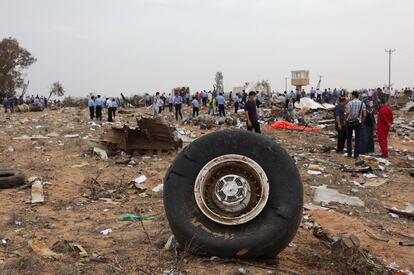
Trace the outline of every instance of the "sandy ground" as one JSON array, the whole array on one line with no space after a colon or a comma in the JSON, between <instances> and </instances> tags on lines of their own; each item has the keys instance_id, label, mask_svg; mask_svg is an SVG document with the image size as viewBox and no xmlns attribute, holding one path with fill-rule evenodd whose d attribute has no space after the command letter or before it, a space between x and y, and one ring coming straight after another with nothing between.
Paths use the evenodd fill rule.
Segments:
<instances>
[{"instance_id":1,"label":"sandy ground","mask_svg":"<svg viewBox=\"0 0 414 275\"><path fill-rule=\"evenodd\" d=\"M413 222L403 217L391 218L384 206L404 208L406 203L414 204L414 179L398 168L414 166L407 156L414 156L414 144L391 132L391 164L382 172L376 172L380 180L387 180L383 185L376 187L357 186L353 181L361 183L367 181L361 174L343 173L334 166L320 164L324 169L322 175L309 175L307 165L316 163L310 159L330 160L334 163L354 166L354 161L330 151L323 150L323 146L335 147L335 141L329 137L329 127L318 133L291 131L263 130L265 134L281 144L297 162L304 186L306 203L311 203L315 186L326 185L348 195L357 196L364 201L365 207L331 204L328 211L319 210L305 211L303 223L292 243L276 259L265 261L241 262L230 260L214 260L203 258L176 249L162 250L171 233L163 209L162 193L151 192L152 188L162 183L164 174L177 152L164 153L152 152L142 155L135 155L136 166L114 163L126 156L116 155L105 162L90 154L89 140L99 138L109 125L98 127L89 125L87 109L65 108L60 110L35 113L0 114L0 168L23 169L28 177L35 176L42 177L46 183L45 187L46 203L39 205L30 205L31 189L0 189L0 240L4 240L0 245L0 274L157 274L174 269L189 274L238 274L244 271L249 274L325 274L352 273L347 264L334 258L328 245L307 229L306 222L312 221L320 225L329 234L340 236L354 234L361 240L361 247L386 266L395 261L401 269L414 271L414 247L399 246L399 241L414 242L414 231ZM34 239L43 240L52 250L61 254L57 259L45 259L38 256L29 248L28 241ZM65 241L79 243L91 256L94 251L105 258L101 262L80 257L76 252L68 250ZM90 198L91 188L86 179L94 177L100 184L99 191L111 194L112 200L94 200ZM120 221L118 216L129 213L154 216L152 221ZM148 178L144 185L149 189L143 195L129 183L141 174ZM48 139L18 141L14 137L33 134L52 135ZM133 126L136 118L132 115L118 115L117 121L130 121ZM209 133L189 126L199 136ZM151 113L151 110L135 109L135 114ZM99 231L111 228L113 233L103 236ZM411 121L414 117L413 113L405 113L405 118ZM75 138L64 138L65 134L80 134ZM172 121L172 114L163 113Z\"/></svg>"}]
</instances>

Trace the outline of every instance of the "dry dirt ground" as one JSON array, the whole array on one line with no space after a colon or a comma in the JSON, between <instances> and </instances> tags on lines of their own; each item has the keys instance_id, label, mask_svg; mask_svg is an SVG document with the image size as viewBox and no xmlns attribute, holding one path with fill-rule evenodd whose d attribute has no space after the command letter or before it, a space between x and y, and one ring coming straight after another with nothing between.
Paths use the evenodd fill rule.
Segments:
<instances>
[{"instance_id":1,"label":"dry dirt ground","mask_svg":"<svg viewBox=\"0 0 414 275\"><path fill-rule=\"evenodd\" d=\"M391 165L385 167L385 171L375 172L385 183L377 187L364 187L353 182L363 183L367 180L360 174L342 172L335 166L317 160L328 160L335 164L345 164L355 168L354 161L325 148L335 146L335 141L329 137L329 129L324 129L317 133L311 132L264 130L264 134L278 142L296 159L304 187L305 203L312 202L314 187L324 184L344 194L357 196L365 202L364 207L335 204L327 204L328 210L305 211L302 225L293 241L276 259L263 261L242 261L202 258L180 248L162 249L171 234L164 212L162 194L150 190L163 181L164 174L177 152L151 152L133 155L136 166L115 163L126 156L116 155L104 161L91 154L89 140L99 138L110 125L94 126L89 123L87 109L65 108L59 110L30 113L0 114L0 168L23 169L28 177L34 176L43 177L46 200L44 204L36 205L30 204L31 189L0 189L0 274L160 274L165 271L176 270L185 274L320 274L351 274L353 268L364 274L365 259L339 260L332 256L329 244L313 234L308 224L319 224L326 233L339 237L354 234L361 240L361 247L385 266L395 261L401 269L414 271L414 246L399 246L399 241L414 242L414 222L404 217L392 218L384 206L404 208L406 203L414 204L414 180L408 173L398 168L412 167L413 163L408 156L414 156L414 143L391 132ZM28 245L28 241L35 239L42 240L55 252L61 254L55 259L47 259L37 256ZM122 221L118 218L125 213L153 216L152 221ZM143 195L129 183L141 174L148 178L144 184L148 189ZM82 245L90 257L85 259L67 246L68 241ZM325 168L321 175L308 175L308 164L317 164ZM33 140L14 140L15 136L50 135L49 139ZM119 115L115 120L135 124L135 115ZM188 126L198 137L209 132ZM112 199L94 200L93 194L105 194ZM152 113L147 109L133 109L134 114ZM98 186L92 186L86 179L97 178ZM404 117L409 121L414 119L413 113L404 113ZM99 234L103 229L113 229L109 235ZM79 138L64 138L66 134L79 134ZM90 258L94 252L101 255L103 259ZM172 114L165 114L172 121Z\"/></svg>"}]
</instances>

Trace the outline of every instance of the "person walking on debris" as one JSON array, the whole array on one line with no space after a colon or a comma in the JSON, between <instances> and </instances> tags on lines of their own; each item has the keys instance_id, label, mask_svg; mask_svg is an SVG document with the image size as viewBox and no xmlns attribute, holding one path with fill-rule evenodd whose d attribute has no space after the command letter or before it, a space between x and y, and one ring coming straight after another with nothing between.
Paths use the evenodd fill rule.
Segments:
<instances>
[{"instance_id":1,"label":"person walking on debris","mask_svg":"<svg viewBox=\"0 0 414 275\"><path fill-rule=\"evenodd\" d=\"M160 97L159 92L156 92L156 94L153 99L153 116L156 117L157 117L160 112L161 105L160 104Z\"/></svg>"},{"instance_id":2,"label":"person walking on debris","mask_svg":"<svg viewBox=\"0 0 414 275\"><path fill-rule=\"evenodd\" d=\"M174 96L170 93L168 97L168 100L169 112L173 112Z\"/></svg>"},{"instance_id":3,"label":"person walking on debris","mask_svg":"<svg viewBox=\"0 0 414 275\"><path fill-rule=\"evenodd\" d=\"M118 104L115 98L112 98L112 110L114 119L116 117L116 113L118 106Z\"/></svg>"},{"instance_id":4,"label":"person walking on debris","mask_svg":"<svg viewBox=\"0 0 414 275\"><path fill-rule=\"evenodd\" d=\"M358 158L360 153L361 139L361 129L366 117L366 107L364 103L358 99L359 95L357 91L352 91L352 99L346 106L347 142L347 154L350 159L352 156L352 140L353 132L355 132L355 139L354 158Z\"/></svg>"},{"instance_id":5,"label":"person walking on debris","mask_svg":"<svg viewBox=\"0 0 414 275\"><path fill-rule=\"evenodd\" d=\"M317 96L316 100L318 103L322 103L322 93L320 89L318 87L316 90L316 96Z\"/></svg>"},{"instance_id":6,"label":"person walking on debris","mask_svg":"<svg viewBox=\"0 0 414 275\"><path fill-rule=\"evenodd\" d=\"M288 108L289 100L289 95L286 90L285 92L284 90L285 103L284 107L285 107L286 110Z\"/></svg>"},{"instance_id":7,"label":"person walking on debris","mask_svg":"<svg viewBox=\"0 0 414 275\"><path fill-rule=\"evenodd\" d=\"M335 122L335 126L337 133L338 131L337 142L337 147L336 152L338 153L342 153L344 149L345 142L347 133L346 134L345 113L345 107L346 99L344 98L340 98L337 105L335 107L333 111L334 112Z\"/></svg>"},{"instance_id":8,"label":"person walking on debris","mask_svg":"<svg viewBox=\"0 0 414 275\"><path fill-rule=\"evenodd\" d=\"M243 103L243 107L246 103L247 99L247 94L244 89L242 93L242 97L241 102Z\"/></svg>"},{"instance_id":9,"label":"person walking on debris","mask_svg":"<svg viewBox=\"0 0 414 275\"><path fill-rule=\"evenodd\" d=\"M366 118L364 122L364 126L361 131L361 147L360 154L364 154L373 153L375 152L374 143L374 130L375 126L374 107L373 103L372 98L368 98L368 99L364 101L366 108Z\"/></svg>"},{"instance_id":10,"label":"person walking on debris","mask_svg":"<svg viewBox=\"0 0 414 275\"><path fill-rule=\"evenodd\" d=\"M204 89L201 93L202 97L202 104L203 106L207 106L207 101L208 95L206 91Z\"/></svg>"},{"instance_id":11,"label":"person walking on debris","mask_svg":"<svg viewBox=\"0 0 414 275\"><path fill-rule=\"evenodd\" d=\"M113 122L112 115L112 101L108 98L106 98L106 105L108 116L108 122Z\"/></svg>"},{"instance_id":12,"label":"person walking on debris","mask_svg":"<svg viewBox=\"0 0 414 275\"><path fill-rule=\"evenodd\" d=\"M192 101L193 109L193 113L192 117L195 117L196 115L199 116L199 102L195 97Z\"/></svg>"},{"instance_id":13,"label":"person walking on debris","mask_svg":"<svg viewBox=\"0 0 414 275\"><path fill-rule=\"evenodd\" d=\"M335 87L332 94L332 104L336 105L338 100L339 94L339 93Z\"/></svg>"},{"instance_id":14,"label":"person walking on debris","mask_svg":"<svg viewBox=\"0 0 414 275\"><path fill-rule=\"evenodd\" d=\"M247 130L252 132L253 128L255 132L261 134L260 125L257 118L258 117L257 112L255 97L256 96L255 92L251 91L249 94L248 99L244 107L246 118Z\"/></svg>"},{"instance_id":15,"label":"person walking on debris","mask_svg":"<svg viewBox=\"0 0 414 275\"><path fill-rule=\"evenodd\" d=\"M382 156L386 158L388 157L388 136L390 128L393 123L393 114L391 108L386 104L387 98L385 97L381 97L380 102L381 100L381 103L378 114L377 133L378 141L382 152Z\"/></svg>"},{"instance_id":16,"label":"person walking on debris","mask_svg":"<svg viewBox=\"0 0 414 275\"><path fill-rule=\"evenodd\" d=\"M300 102L301 97L301 93L298 87L296 90L295 102Z\"/></svg>"},{"instance_id":17,"label":"person walking on debris","mask_svg":"<svg viewBox=\"0 0 414 275\"><path fill-rule=\"evenodd\" d=\"M208 102L208 115L210 115L210 114L214 116L215 114L216 98L214 95L211 95L211 97Z\"/></svg>"},{"instance_id":18,"label":"person walking on debris","mask_svg":"<svg viewBox=\"0 0 414 275\"><path fill-rule=\"evenodd\" d=\"M95 103L94 98L95 100L94 96L90 96L92 97L88 100L88 104L90 115L90 119L92 120L94 119L95 109Z\"/></svg>"},{"instance_id":19,"label":"person walking on debris","mask_svg":"<svg viewBox=\"0 0 414 275\"><path fill-rule=\"evenodd\" d=\"M183 99L181 95L177 93L175 97L175 109L176 121L178 121L178 117L179 115L182 121L183 118L182 114L181 112ZM188 100L189 98L189 94L187 94L186 93L186 98L187 96L188 95Z\"/></svg>"},{"instance_id":20,"label":"person walking on debris","mask_svg":"<svg viewBox=\"0 0 414 275\"><path fill-rule=\"evenodd\" d=\"M236 93L236 96L235 94L233 101L234 99L234 105L235 113L237 113L239 108L240 98L238 93Z\"/></svg>"},{"instance_id":21,"label":"person walking on debris","mask_svg":"<svg viewBox=\"0 0 414 275\"><path fill-rule=\"evenodd\" d=\"M225 117L226 116L225 113L225 99L223 95L223 93L219 93L219 96L217 96L217 102L219 111L219 115L220 117L223 116Z\"/></svg>"},{"instance_id":22,"label":"person walking on debris","mask_svg":"<svg viewBox=\"0 0 414 275\"><path fill-rule=\"evenodd\" d=\"M190 104L190 92L186 92L185 97L186 103L188 107ZM181 96L180 94L179 96Z\"/></svg>"},{"instance_id":23,"label":"person walking on debris","mask_svg":"<svg viewBox=\"0 0 414 275\"><path fill-rule=\"evenodd\" d=\"M311 87L310 94L310 98L313 99L315 98L315 91L313 87Z\"/></svg>"},{"instance_id":24,"label":"person walking on debris","mask_svg":"<svg viewBox=\"0 0 414 275\"><path fill-rule=\"evenodd\" d=\"M160 98L162 101L161 110L164 111L164 104L165 104L167 99L165 95L165 93L163 93ZM161 114L161 111L160 112Z\"/></svg>"},{"instance_id":25,"label":"person walking on debris","mask_svg":"<svg viewBox=\"0 0 414 275\"><path fill-rule=\"evenodd\" d=\"M96 116L97 120L102 121L102 114L103 100L100 95L98 95L95 101L96 112Z\"/></svg>"}]
</instances>

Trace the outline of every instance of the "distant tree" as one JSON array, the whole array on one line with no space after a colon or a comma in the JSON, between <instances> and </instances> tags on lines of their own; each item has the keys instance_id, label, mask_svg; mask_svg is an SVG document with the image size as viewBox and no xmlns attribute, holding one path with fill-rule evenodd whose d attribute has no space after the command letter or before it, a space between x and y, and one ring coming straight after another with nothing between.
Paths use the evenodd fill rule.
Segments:
<instances>
[{"instance_id":1,"label":"distant tree","mask_svg":"<svg viewBox=\"0 0 414 275\"><path fill-rule=\"evenodd\" d=\"M54 95L58 97L60 97L64 96L65 92L65 91L61 83L57 81L53 83L50 89L48 100Z\"/></svg>"},{"instance_id":2,"label":"distant tree","mask_svg":"<svg viewBox=\"0 0 414 275\"><path fill-rule=\"evenodd\" d=\"M23 88L24 84L23 70L26 69L36 61L36 58L33 57L30 52L20 46L17 40L13 38L9 37L10 38L4 38L0 43L0 98L7 96L14 96L16 92L16 89Z\"/></svg>"}]
</instances>

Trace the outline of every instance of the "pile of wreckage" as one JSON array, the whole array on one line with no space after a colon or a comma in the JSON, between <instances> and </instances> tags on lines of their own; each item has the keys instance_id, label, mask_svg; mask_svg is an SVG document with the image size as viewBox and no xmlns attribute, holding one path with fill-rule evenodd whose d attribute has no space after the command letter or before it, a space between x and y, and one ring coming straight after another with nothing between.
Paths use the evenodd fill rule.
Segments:
<instances>
[{"instance_id":1,"label":"pile of wreckage","mask_svg":"<svg viewBox=\"0 0 414 275\"><path fill-rule=\"evenodd\" d=\"M179 139L175 128L170 126L162 117L152 118L144 118L137 119L137 127L130 127L129 125L117 126L112 126L104 135L101 139L91 141L94 147L94 152L100 155L102 158L107 159L106 151L110 150L113 151L121 150L127 153L144 152L149 150L158 151L173 151L182 147L183 141Z\"/></svg>"}]
</instances>

